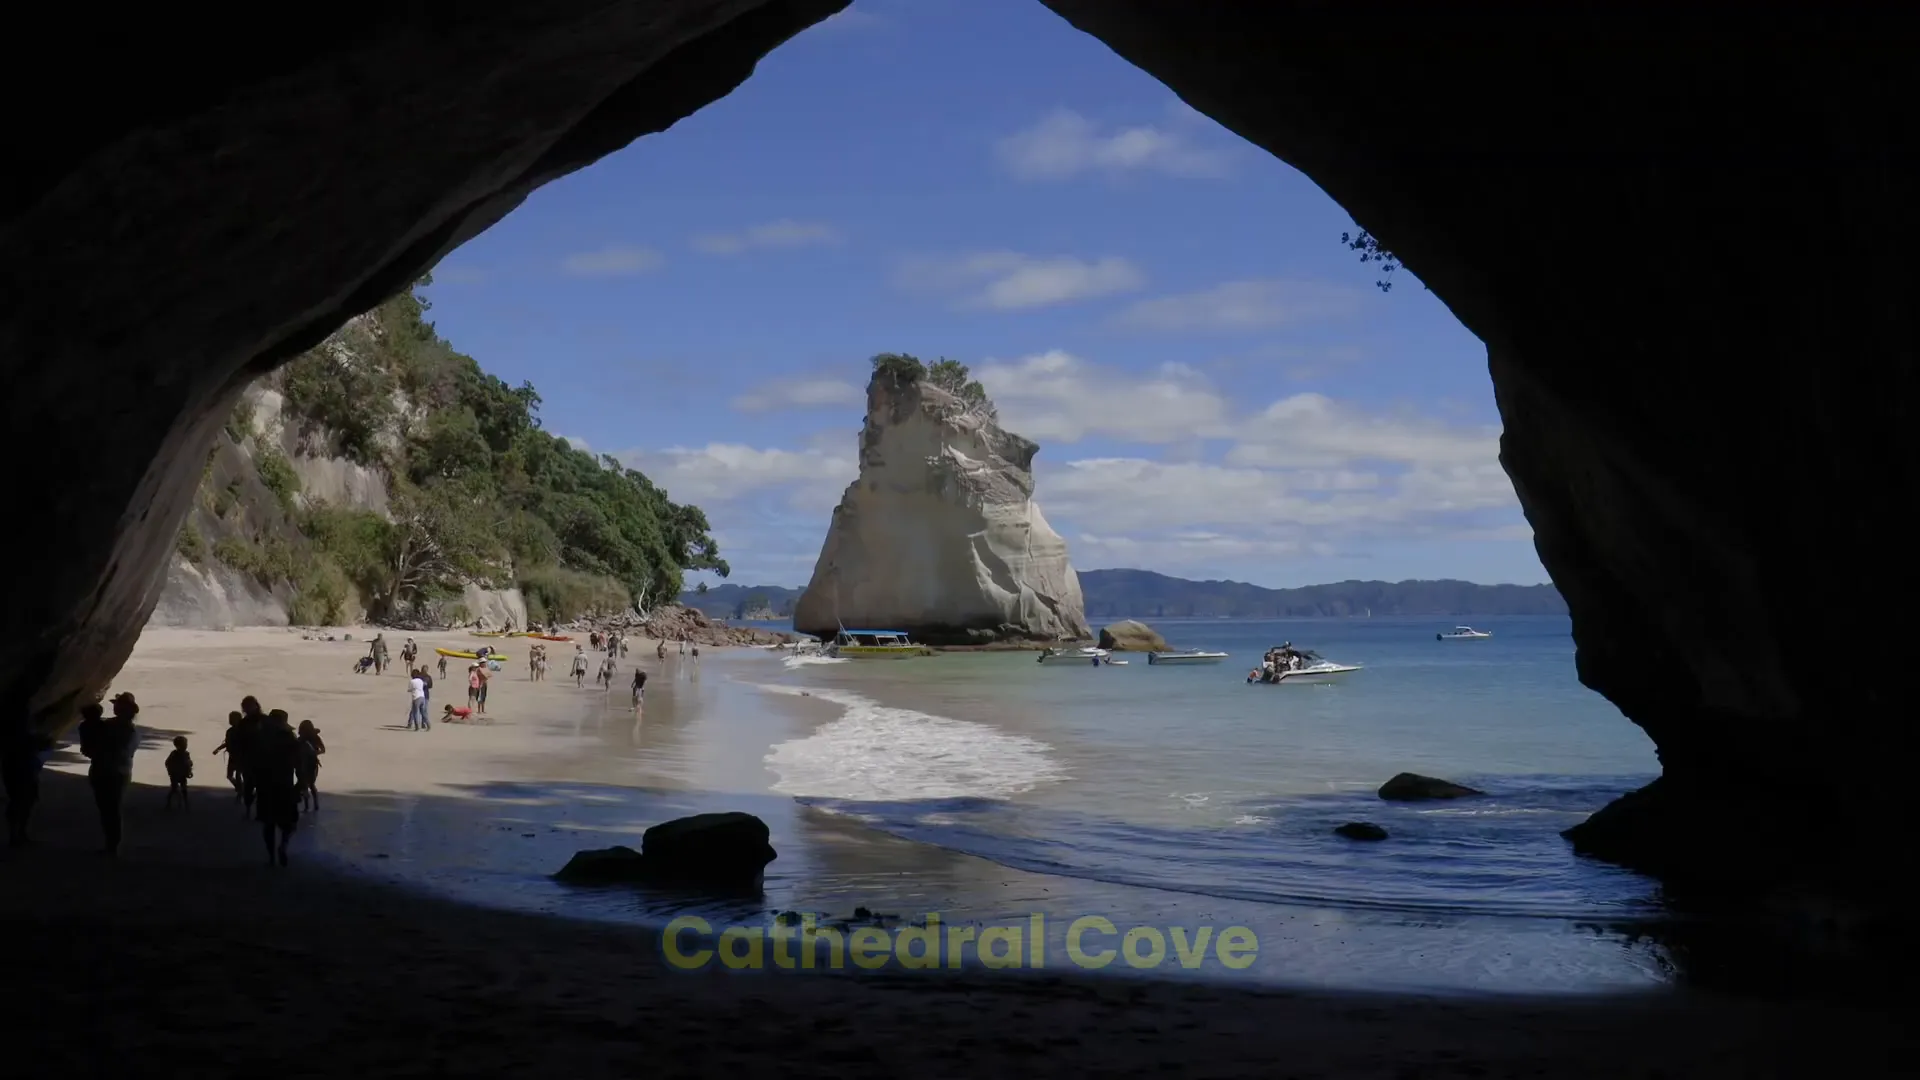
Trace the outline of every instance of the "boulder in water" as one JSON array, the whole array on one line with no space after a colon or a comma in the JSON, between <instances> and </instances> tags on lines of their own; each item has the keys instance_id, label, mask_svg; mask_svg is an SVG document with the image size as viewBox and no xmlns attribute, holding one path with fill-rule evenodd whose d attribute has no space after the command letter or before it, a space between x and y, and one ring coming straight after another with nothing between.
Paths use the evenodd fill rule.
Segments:
<instances>
[{"instance_id":1,"label":"boulder in water","mask_svg":"<svg viewBox=\"0 0 1920 1080\"><path fill-rule=\"evenodd\" d=\"M624 846L578 851L554 877L562 881L581 884L635 883L720 888L751 888L760 882L765 866L776 858L767 825L756 816L739 812L722 812L675 819L650 828L643 834L641 851Z\"/></svg>"},{"instance_id":2,"label":"boulder in water","mask_svg":"<svg viewBox=\"0 0 1920 1080\"><path fill-rule=\"evenodd\" d=\"M1104 627L1099 633L1098 643L1100 648L1116 651L1143 652L1163 652L1169 650L1169 645L1159 633L1138 620L1124 620Z\"/></svg>"},{"instance_id":3,"label":"boulder in water","mask_svg":"<svg viewBox=\"0 0 1920 1080\"><path fill-rule=\"evenodd\" d=\"M1332 831L1337 835L1351 840L1362 841L1381 841L1387 839L1389 834L1383 827L1367 822L1348 822L1337 827Z\"/></svg>"},{"instance_id":4,"label":"boulder in water","mask_svg":"<svg viewBox=\"0 0 1920 1080\"><path fill-rule=\"evenodd\" d=\"M1401 773L1394 776L1379 789L1378 795L1381 799L1393 801L1419 801L1452 799L1484 795L1482 791L1442 779L1410 773Z\"/></svg>"}]
</instances>

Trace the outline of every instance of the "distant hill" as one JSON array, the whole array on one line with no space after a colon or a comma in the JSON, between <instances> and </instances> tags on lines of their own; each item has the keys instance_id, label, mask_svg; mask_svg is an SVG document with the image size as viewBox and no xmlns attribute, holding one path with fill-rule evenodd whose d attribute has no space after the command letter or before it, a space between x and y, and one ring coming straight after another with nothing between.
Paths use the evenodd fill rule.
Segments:
<instances>
[{"instance_id":1,"label":"distant hill","mask_svg":"<svg viewBox=\"0 0 1920 1080\"><path fill-rule=\"evenodd\" d=\"M681 604L700 610L711 617L731 619L746 618L759 611L780 619L790 618L794 605L803 589L766 585L744 586L730 583L708 588L705 592L685 591L678 596Z\"/></svg>"},{"instance_id":2,"label":"distant hill","mask_svg":"<svg viewBox=\"0 0 1920 1080\"><path fill-rule=\"evenodd\" d=\"M1289 589L1270 589L1242 582L1188 580L1136 569L1081 570L1079 574L1089 620L1099 621L1125 617L1229 617L1254 618L1380 616L1483 617L1566 613L1566 605L1554 585L1484 585L1457 580L1351 581ZM738 618L761 601L777 616L788 616L802 589L766 585L746 586L725 583L701 593L682 592L680 602L720 618Z\"/></svg>"},{"instance_id":3,"label":"distant hill","mask_svg":"<svg viewBox=\"0 0 1920 1080\"><path fill-rule=\"evenodd\" d=\"M1089 619L1095 622L1123 617L1229 617L1252 618L1386 616L1469 617L1566 614L1566 605L1554 585L1483 585L1459 580L1349 581L1290 589L1270 589L1242 582L1186 580L1137 569L1081 570L1079 574Z\"/></svg>"}]
</instances>

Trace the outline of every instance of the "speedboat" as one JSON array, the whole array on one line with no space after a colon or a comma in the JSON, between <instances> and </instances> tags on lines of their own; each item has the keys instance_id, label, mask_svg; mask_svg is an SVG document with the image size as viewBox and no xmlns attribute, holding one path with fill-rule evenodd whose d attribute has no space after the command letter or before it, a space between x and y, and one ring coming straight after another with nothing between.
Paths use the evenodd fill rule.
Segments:
<instances>
[{"instance_id":1,"label":"speedboat","mask_svg":"<svg viewBox=\"0 0 1920 1080\"><path fill-rule=\"evenodd\" d=\"M1310 683L1332 682L1361 669L1359 665L1340 664L1311 653L1275 657L1271 652L1262 665L1249 672L1246 680L1249 684Z\"/></svg>"},{"instance_id":2,"label":"speedboat","mask_svg":"<svg viewBox=\"0 0 1920 1080\"><path fill-rule=\"evenodd\" d=\"M1195 649L1175 652L1150 652L1147 656L1148 665L1183 664L1212 664L1219 663L1227 659L1229 654Z\"/></svg>"},{"instance_id":3,"label":"speedboat","mask_svg":"<svg viewBox=\"0 0 1920 1080\"><path fill-rule=\"evenodd\" d=\"M1493 636L1491 632L1476 630L1467 626L1456 626L1453 631L1436 634L1436 640L1471 640L1486 639Z\"/></svg>"},{"instance_id":4,"label":"speedboat","mask_svg":"<svg viewBox=\"0 0 1920 1080\"><path fill-rule=\"evenodd\" d=\"M885 630L843 630L836 635L835 640L824 649L825 654L836 658L859 659L901 658L932 655L932 650L922 645L912 643L905 632Z\"/></svg>"},{"instance_id":5,"label":"speedboat","mask_svg":"<svg viewBox=\"0 0 1920 1080\"><path fill-rule=\"evenodd\" d=\"M1065 665L1076 664L1084 666L1106 666L1119 665L1124 666L1127 662L1123 660L1114 660L1110 650L1089 646L1075 649L1045 649L1037 656L1037 662L1042 664Z\"/></svg>"}]
</instances>

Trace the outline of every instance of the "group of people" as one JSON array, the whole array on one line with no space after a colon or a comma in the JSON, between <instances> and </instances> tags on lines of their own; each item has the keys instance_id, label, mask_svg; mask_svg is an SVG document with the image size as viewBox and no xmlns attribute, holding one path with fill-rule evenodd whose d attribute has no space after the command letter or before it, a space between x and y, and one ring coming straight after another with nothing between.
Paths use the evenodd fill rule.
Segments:
<instances>
[{"instance_id":1,"label":"group of people","mask_svg":"<svg viewBox=\"0 0 1920 1080\"><path fill-rule=\"evenodd\" d=\"M489 661L477 660L470 664L467 672L468 692L467 705L463 708L450 703L444 705L440 718L444 722L462 722L485 716L488 690L491 675ZM431 729L431 706L434 677L422 666L411 669L408 687L410 703L407 724L408 731L426 731ZM440 671L442 678L446 673L446 657L441 656Z\"/></svg>"},{"instance_id":2,"label":"group of people","mask_svg":"<svg viewBox=\"0 0 1920 1080\"><path fill-rule=\"evenodd\" d=\"M316 725L303 719L295 730L285 710L264 711L256 697L246 696L239 710L229 714L226 738L212 753L227 755L226 776L243 811L261 823L268 864L287 865L287 845L303 809L318 810L317 777L326 748ZM172 758L168 760L170 780L174 780ZM184 738L175 742L184 752ZM184 780L177 781L184 795ZM187 762L187 775L191 775L191 762Z\"/></svg>"},{"instance_id":3,"label":"group of people","mask_svg":"<svg viewBox=\"0 0 1920 1080\"><path fill-rule=\"evenodd\" d=\"M325 745L316 726L305 720L295 730L285 710L264 711L255 697L247 696L238 711L230 713L226 738L212 753L227 753L227 777L244 812L260 823L268 864L287 866L287 845L304 807L318 808L317 777ZM88 761L87 780L101 825L104 854L117 855L123 839L124 801L144 732L135 722L141 708L132 692L82 706L77 731L80 752ZM38 800L40 773L53 749L52 740L23 728L9 732L0 748L0 771L7 787L9 840L14 847L28 844L32 812ZM183 811L190 811L189 782L195 773L186 735L174 737L165 764L169 785L164 809L171 810L177 801Z\"/></svg>"}]
</instances>

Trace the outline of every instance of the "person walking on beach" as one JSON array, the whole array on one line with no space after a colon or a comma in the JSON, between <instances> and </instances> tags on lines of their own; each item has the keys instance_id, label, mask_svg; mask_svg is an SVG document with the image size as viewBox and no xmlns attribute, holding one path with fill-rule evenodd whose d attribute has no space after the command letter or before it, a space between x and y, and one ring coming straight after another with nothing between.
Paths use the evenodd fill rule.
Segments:
<instances>
[{"instance_id":1,"label":"person walking on beach","mask_svg":"<svg viewBox=\"0 0 1920 1080\"><path fill-rule=\"evenodd\" d=\"M403 644L401 652L401 658L404 664L411 670L413 666L418 656L418 646L412 637L408 637Z\"/></svg>"},{"instance_id":2,"label":"person walking on beach","mask_svg":"<svg viewBox=\"0 0 1920 1080\"><path fill-rule=\"evenodd\" d=\"M295 793L296 809L318 809L317 788L317 775L321 765L319 758L327 751L318 728L309 720L302 720L296 734L298 744L295 767L296 788Z\"/></svg>"},{"instance_id":3,"label":"person walking on beach","mask_svg":"<svg viewBox=\"0 0 1920 1080\"><path fill-rule=\"evenodd\" d=\"M632 704L636 712L640 711L644 704L644 691L648 676L644 669L636 668L632 685Z\"/></svg>"},{"instance_id":4,"label":"person walking on beach","mask_svg":"<svg viewBox=\"0 0 1920 1080\"><path fill-rule=\"evenodd\" d=\"M580 647L576 644L576 653L573 659L572 672L578 688L584 688L584 681L587 671L588 661Z\"/></svg>"},{"instance_id":5,"label":"person walking on beach","mask_svg":"<svg viewBox=\"0 0 1920 1080\"><path fill-rule=\"evenodd\" d=\"M187 781L193 776L192 758L188 750L188 739L184 736L177 736L172 740L174 749L164 761L169 780L169 787L164 807L170 810L177 794L183 810L190 812Z\"/></svg>"},{"instance_id":6,"label":"person walking on beach","mask_svg":"<svg viewBox=\"0 0 1920 1080\"><path fill-rule=\"evenodd\" d=\"M427 730L426 699L426 685L417 672L409 678L409 710L407 722L407 731Z\"/></svg>"},{"instance_id":7,"label":"person walking on beach","mask_svg":"<svg viewBox=\"0 0 1920 1080\"><path fill-rule=\"evenodd\" d=\"M662 639L657 643L656 656L658 660L664 661L667 656L666 640Z\"/></svg>"},{"instance_id":8,"label":"person walking on beach","mask_svg":"<svg viewBox=\"0 0 1920 1080\"><path fill-rule=\"evenodd\" d=\"M244 784L241 768L241 758L237 746L237 738L242 720L242 714L236 711L229 714L226 738L211 752L215 755L227 753L225 776L234 789L236 802L242 801Z\"/></svg>"},{"instance_id":9,"label":"person walking on beach","mask_svg":"<svg viewBox=\"0 0 1920 1080\"><path fill-rule=\"evenodd\" d=\"M103 853L116 855L122 838L122 803L131 778L134 755L138 748L139 733L133 721L139 707L131 693L122 693L111 699L112 717L105 717L99 703L91 703L82 709L83 720L79 727L82 754L90 760L88 777L103 831Z\"/></svg>"},{"instance_id":10,"label":"person walking on beach","mask_svg":"<svg viewBox=\"0 0 1920 1080\"><path fill-rule=\"evenodd\" d=\"M421 679L425 687L424 710L430 710L434 683L434 679L423 666L414 670L417 677ZM429 714L423 710L423 716Z\"/></svg>"},{"instance_id":11,"label":"person walking on beach","mask_svg":"<svg viewBox=\"0 0 1920 1080\"><path fill-rule=\"evenodd\" d=\"M376 675L382 674L388 665L388 647L382 634L377 634L371 643L370 654L374 660L374 670Z\"/></svg>"},{"instance_id":12,"label":"person walking on beach","mask_svg":"<svg viewBox=\"0 0 1920 1080\"><path fill-rule=\"evenodd\" d=\"M287 845L297 826L299 809L296 798L299 740L285 711L277 709L269 713L257 732L251 760L257 807L268 864L288 865Z\"/></svg>"},{"instance_id":13,"label":"person walking on beach","mask_svg":"<svg viewBox=\"0 0 1920 1080\"><path fill-rule=\"evenodd\" d=\"M448 659L445 655L439 656L437 665L438 671L438 676L443 679L447 677Z\"/></svg>"},{"instance_id":14,"label":"person walking on beach","mask_svg":"<svg viewBox=\"0 0 1920 1080\"><path fill-rule=\"evenodd\" d=\"M51 740L33 730L26 710L20 709L10 716L5 730L0 733L0 783L4 783L7 800L7 820L10 846L25 846L30 843L29 827L33 810L39 798L40 774L52 745Z\"/></svg>"},{"instance_id":15,"label":"person walking on beach","mask_svg":"<svg viewBox=\"0 0 1920 1080\"><path fill-rule=\"evenodd\" d=\"M242 799L243 811L250 817L252 813L256 796L255 785L252 778L251 754L256 735L266 721L266 716L258 699L249 694L241 700L241 720L239 726L239 743L237 747L230 746L229 752L230 758L237 750L242 779Z\"/></svg>"},{"instance_id":16,"label":"person walking on beach","mask_svg":"<svg viewBox=\"0 0 1920 1080\"><path fill-rule=\"evenodd\" d=\"M475 693L475 707L477 715L484 717L486 713L486 709L491 676L490 665L485 663L476 664L475 675L478 681Z\"/></svg>"}]
</instances>

